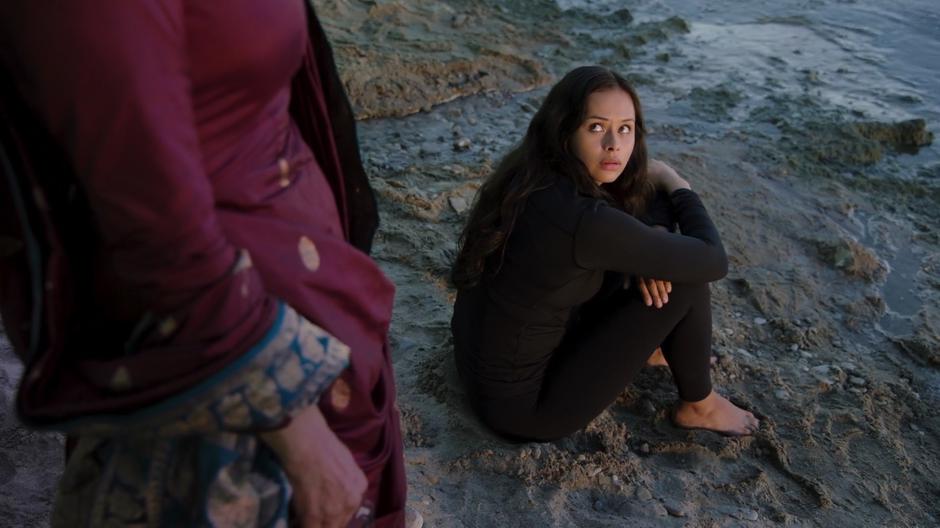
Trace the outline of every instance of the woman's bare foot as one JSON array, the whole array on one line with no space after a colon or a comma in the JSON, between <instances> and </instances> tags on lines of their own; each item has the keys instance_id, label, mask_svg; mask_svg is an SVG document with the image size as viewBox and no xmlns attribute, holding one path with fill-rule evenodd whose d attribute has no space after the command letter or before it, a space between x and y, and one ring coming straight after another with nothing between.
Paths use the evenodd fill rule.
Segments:
<instances>
[{"instance_id":1,"label":"woman's bare foot","mask_svg":"<svg viewBox=\"0 0 940 528\"><path fill-rule=\"evenodd\" d=\"M658 347L649 357L646 362L646 367L670 367L662 352L661 347ZM710 356L710 365L714 365L717 359L715 356Z\"/></svg>"},{"instance_id":2,"label":"woman's bare foot","mask_svg":"<svg viewBox=\"0 0 940 528\"><path fill-rule=\"evenodd\" d=\"M690 429L704 429L730 436L745 436L756 432L759 427L759 421L752 413L736 406L728 400L717 393L713 391L704 399L697 402L680 402L673 414L673 422L678 427Z\"/></svg>"},{"instance_id":3,"label":"woman's bare foot","mask_svg":"<svg viewBox=\"0 0 940 528\"><path fill-rule=\"evenodd\" d=\"M669 366L662 352L662 348L657 348L647 360L646 366L651 367L655 367L662 366L667 367Z\"/></svg>"}]
</instances>

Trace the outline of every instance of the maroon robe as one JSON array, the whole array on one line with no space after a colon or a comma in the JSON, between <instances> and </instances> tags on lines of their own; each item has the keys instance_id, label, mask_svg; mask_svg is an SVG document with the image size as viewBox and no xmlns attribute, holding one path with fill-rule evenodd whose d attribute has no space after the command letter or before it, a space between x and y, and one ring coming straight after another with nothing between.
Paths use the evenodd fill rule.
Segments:
<instances>
[{"instance_id":1,"label":"maroon robe","mask_svg":"<svg viewBox=\"0 0 940 528\"><path fill-rule=\"evenodd\" d=\"M4 110L13 127L3 130L3 140L20 181L19 196L7 195L0 221L0 303L8 336L28 362L18 400L20 416L31 425L69 430L69 421L80 417L118 415L149 406L200 383L242 355L263 336L273 320L275 299L280 299L351 347L351 363L340 378L351 389L348 407L334 406L329 395L319 403L331 427L352 451L371 482L366 498L375 503L380 525L401 525L405 493L401 442L387 338L394 288L367 254L377 221L375 203L359 159L353 116L335 69L329 45L310 7L305 28L304 2L270 4L242 0L222 3L73 1L40 5L36 2L10 2L0 8L0 49L19 90L4 93ZM231 274L241 252L249 253L254 270Z\"/></svg>"}]
</instances>

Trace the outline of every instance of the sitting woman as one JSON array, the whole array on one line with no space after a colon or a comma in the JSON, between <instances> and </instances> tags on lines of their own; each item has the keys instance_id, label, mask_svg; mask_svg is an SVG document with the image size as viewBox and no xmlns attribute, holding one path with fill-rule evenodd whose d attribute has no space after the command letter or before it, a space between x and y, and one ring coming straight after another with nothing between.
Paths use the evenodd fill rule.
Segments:
<instances>
[{"instance_id":1,"label":"sitting woman","mask_svg":"<svg viewBox=\"0 0 940 528\"><path fill-rule=\"evenodd\" d=\"M699 198L684 179L664 163L647 160L642 113L636 93L622 77L604 67L590 66L572 70L549 92L520 145L510 152L482 187L463 233L452 277L459 290L452 321L457 366L476 413L496 432L519 439L552 440L583 428L616 398L659 346L672 370L681 400L671 416L678 427L706 429L729 435L748 435L758 428L757 418L713 391L710 379L711 318L709 284L727 273L727 260L720 238ZM664 195L682 234L646 226L657 191ZM624 288L625 280L634 279L640 287Z\"/></svg>"}]
</instances>

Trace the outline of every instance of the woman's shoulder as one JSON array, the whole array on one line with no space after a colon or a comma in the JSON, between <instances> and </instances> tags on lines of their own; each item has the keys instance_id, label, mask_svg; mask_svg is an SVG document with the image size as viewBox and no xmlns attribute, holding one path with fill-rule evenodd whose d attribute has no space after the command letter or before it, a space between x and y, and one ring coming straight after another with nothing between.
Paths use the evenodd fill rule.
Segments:
<instances>
[{"instance_id":1,"label":"woman's shoulder","mask_svg":"<svg viewBox=\"0 0 940 528\"><path fill-rule=\"evenodd\" d=\"M539 216L541 221L547 220L549 223L569 232L574 232L581 217L585 211L592 210L604 205L604 201L600 199L580 192L572 180L562 175L550 177L546 186L534 192L530 197L528 211Z\"/></svg>"}]
</instances>

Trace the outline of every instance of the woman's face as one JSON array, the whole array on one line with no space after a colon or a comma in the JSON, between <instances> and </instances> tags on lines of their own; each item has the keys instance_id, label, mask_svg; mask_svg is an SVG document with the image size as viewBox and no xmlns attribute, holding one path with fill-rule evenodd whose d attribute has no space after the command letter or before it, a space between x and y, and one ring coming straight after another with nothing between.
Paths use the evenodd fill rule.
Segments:
<instances>
[{"instance_id":1,"label":"woman's face","mask_svg":"<svg viewBox=\"0 0 940 528\"><path fill-rule=\"evenodd\" d=\"M588 97L586 108L586 117L572 136L574 154L586 167L591 177L598 185L615 181L623 171L633 151L635 140L635 109L632 99L628 93L618 88L593 92Z\"/></svg>"}]
</instances>

